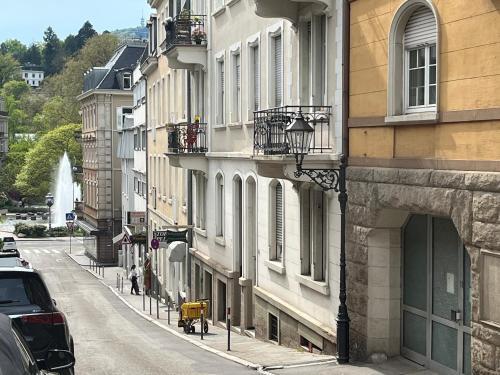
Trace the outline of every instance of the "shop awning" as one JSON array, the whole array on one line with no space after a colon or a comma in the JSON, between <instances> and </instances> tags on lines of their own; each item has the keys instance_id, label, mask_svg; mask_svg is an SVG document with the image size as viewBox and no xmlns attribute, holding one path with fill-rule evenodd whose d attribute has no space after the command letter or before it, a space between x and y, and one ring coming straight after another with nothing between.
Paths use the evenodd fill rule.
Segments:
<instances>
[{"instance_id":1,"label":"shop awning","mask_svg":"<svg viewBox=\"0 0 500 375\"><path fill-rule=\"evenodd\" d=\"M169 244L167 249L169 256L169 262L183 262L185 258L186 254L186 243L178 241L175 241Z\"/></svg>"},{"instance_id":2,"label":"shop awning","mask_svg":"<svg viewBox=\"0 0 500 375\"><path fill-rule=\"evenodd\" d=\"M100 230L89 223L85 221L81 220L75 220L75 225L83 230L86 234L91 235L98 235L100 232Z\"/></svg>"}]
</instances>

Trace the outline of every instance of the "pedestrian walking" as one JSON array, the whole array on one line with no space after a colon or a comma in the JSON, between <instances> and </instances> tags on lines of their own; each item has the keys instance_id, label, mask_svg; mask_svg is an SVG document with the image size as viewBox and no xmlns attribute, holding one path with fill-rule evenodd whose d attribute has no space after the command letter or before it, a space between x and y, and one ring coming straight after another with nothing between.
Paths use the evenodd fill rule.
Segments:
<instances>
[{"instance_id":1,"label":"pedestrian walking","mask_svg":"<svg viewBox=\"0 0 500 375\"><path fill-rule=\"evenodd\" d=\"M136 264L132 265L129 277L130 279L132 284L131 289L131 293L132 295L135 290L135 294L137 295L141 294L139 292L138 278L138 274L136 268Z\"/></svg>"}]
</instances>

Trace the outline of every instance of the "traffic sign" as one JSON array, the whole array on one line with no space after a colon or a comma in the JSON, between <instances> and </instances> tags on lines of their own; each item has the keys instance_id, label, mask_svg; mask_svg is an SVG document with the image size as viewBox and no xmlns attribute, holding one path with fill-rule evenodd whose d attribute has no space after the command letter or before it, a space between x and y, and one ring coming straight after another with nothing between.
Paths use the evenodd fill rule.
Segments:
<instances>
[{"instance_id":1,"label":"traffic sign","mask_svg":"<svg viewBox=\"0 0 500 375\"><path fill-rule=\"evenodd\" d=\"M66 221L74 221L75 219L75 213L73 212L68 212L70 213L66 213Z\"/></svg>"},{"instance_id":2,"label":"traffic sign","mask_svg":"<svg viewBox=\"0 0 500 375\"><path fill-rule=\"evenodd\" d=\"M68 221L66 222L67 228L71 231L72 231L74 227L74 222L72 221Z\"/></svg>"},{"instance_id":3,"label":"traffic sign","mask_svg":"<svg viewBox=\"0 0 500 375\"><path fill-rule=\"evenodd\" d=\"M132 244L131 240L128 234L126 233L125 233L122 239L122 244L128 245Z\"/></svg>"},{"instance_id":4,"label":"traffic sign","mask_svg":"<svg viewBox=\"0 0 500 375\"><path fill-rule=\"evenodd\" d=\"M160 247L160 243L158 239L154 238L151 241L151 247L155 250L156 250Z\"/></svg>"}]
</instances>

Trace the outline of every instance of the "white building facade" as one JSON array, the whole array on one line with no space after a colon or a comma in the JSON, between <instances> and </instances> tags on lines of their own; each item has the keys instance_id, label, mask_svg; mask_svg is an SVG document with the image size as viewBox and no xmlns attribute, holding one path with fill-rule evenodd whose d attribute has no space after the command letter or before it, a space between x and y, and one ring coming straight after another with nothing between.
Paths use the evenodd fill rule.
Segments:
<instances>
[{"instance_id":1,"label":"white building facade","mask_svg":"<svg viewBox=\"0 0 500 375\"><path fill-rule=\"evenodd\" d=\"M44 71L39 68L41 67L32 66L34 67L28 66L24 66L21 70L21 78L29 85L33 88L37 88L40 87L45 77L45 75Z\"/></svg>"},{"instance_id":2,"label":"white building facade","mask_svg":"<svg viewBox=\"0 0 500 375\"><path fill-rule=\"evenodd\" d=\"M341 39L342 1L323 2L282 0L276 9L274 1L191 1L191 14L172 19L173 25L166 25L166 55L169 66L188 70L190 75L190 101L186 133L179 137L180 127L174 128L175 136L169 137L169 164L193 171L192 203L193 241L190 250L190 299L207 298L211 302L209 317L214 324L225 326L229 307L233 329L285 345L328 354L335 352L335 319L338 306L340 227L337 194L324 192L307 178L294 178L295 160L289 153L284 130L301 110L315 127L312 156L306 157L304 167L337 168L341 146L342 46Z\"/></svg>"}]
</instances>

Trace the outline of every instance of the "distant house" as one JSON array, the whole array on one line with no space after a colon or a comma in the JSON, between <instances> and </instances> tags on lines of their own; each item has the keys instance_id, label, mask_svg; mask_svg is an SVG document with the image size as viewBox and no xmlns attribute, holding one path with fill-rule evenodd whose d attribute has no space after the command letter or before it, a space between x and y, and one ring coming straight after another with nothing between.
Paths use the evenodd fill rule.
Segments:
<instances>
[{"instance_id":1,"label":"distant house","mask_svg":"<svg viewBox=\"0 0 500 375\"><path fill-rule=\"evenodd\" d=\"M34 88L40 87L41 83L43 82L45 73L40 66L33 65L29 64L29 65L22 66L21 71L21 76L24 81L29 85Z\"/></svg>"}]
</instances>

